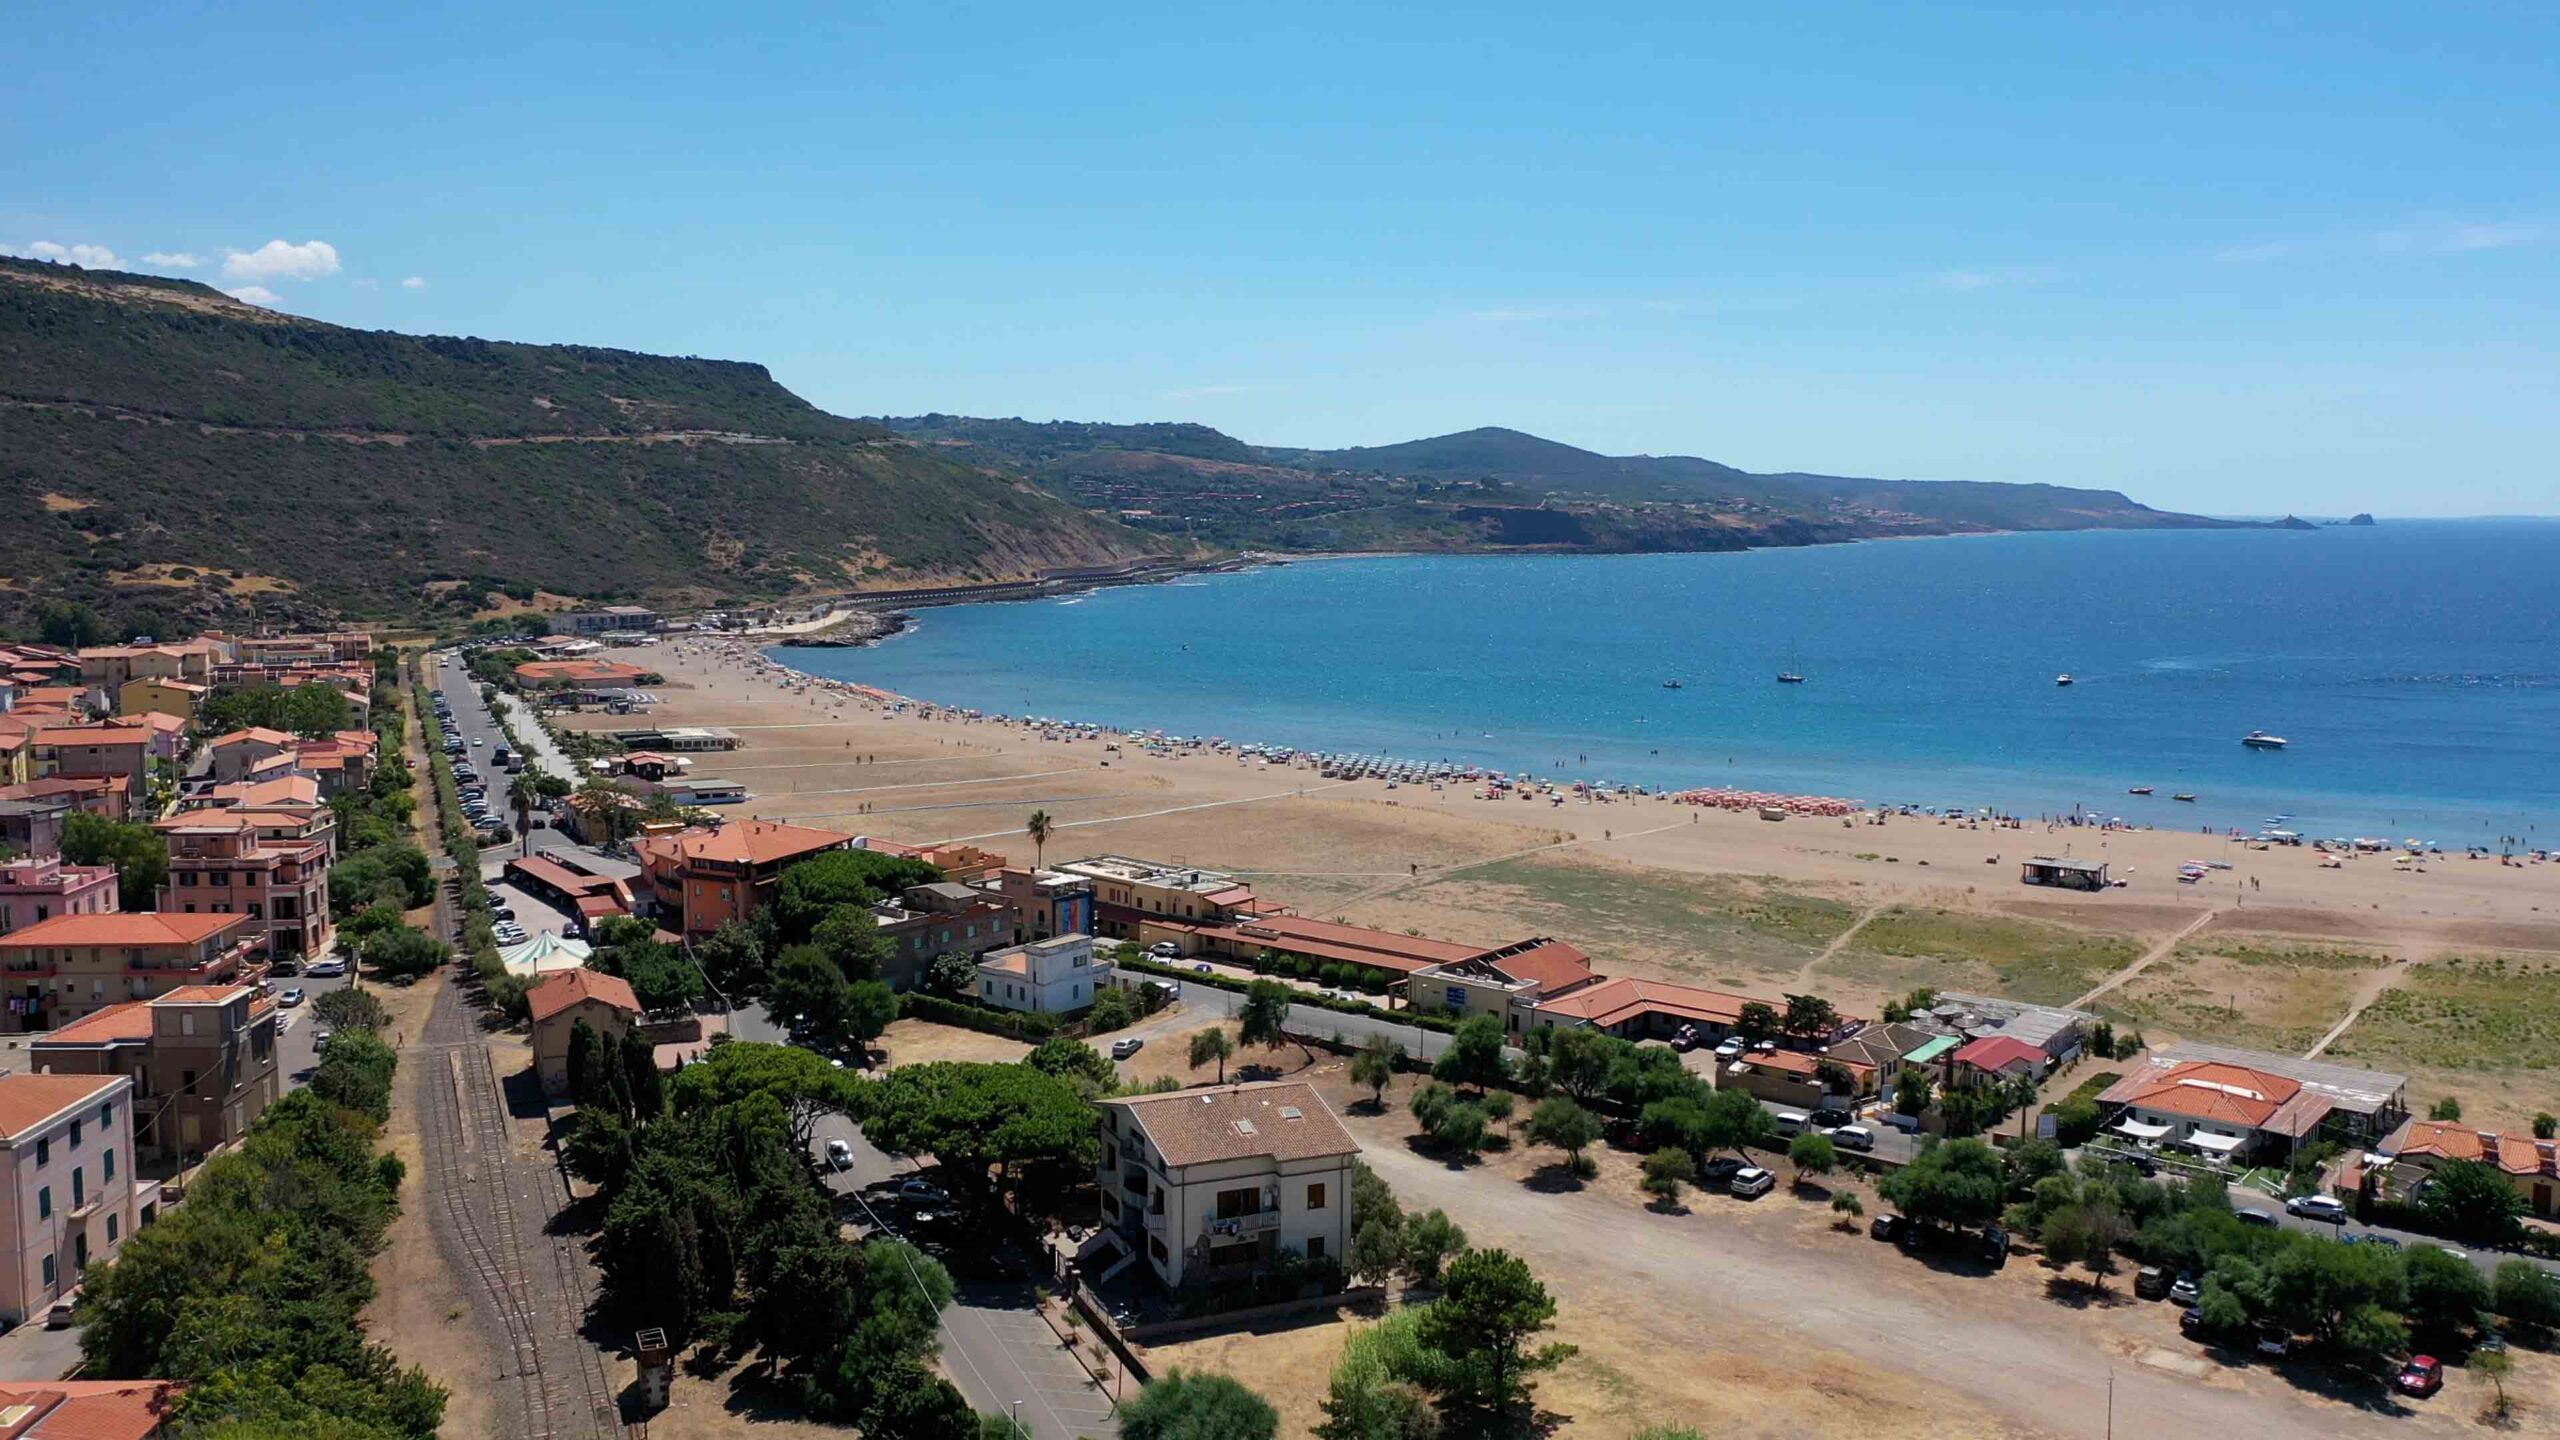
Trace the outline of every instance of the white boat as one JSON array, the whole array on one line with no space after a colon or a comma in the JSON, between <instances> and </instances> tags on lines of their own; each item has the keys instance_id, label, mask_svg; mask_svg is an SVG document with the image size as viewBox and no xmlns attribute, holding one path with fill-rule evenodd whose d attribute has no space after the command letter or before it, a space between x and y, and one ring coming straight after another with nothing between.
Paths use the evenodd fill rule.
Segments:
<instances>
[{"instance_id":1,"label":"white boat","mask_svg":"<svg viewBox=\"0 0 2560 1440\"><path fill-rule=\"evenodd\" d=\"M2069 687L2075 683L2074 677L2066 672L2057 676L2055 684L2060 687Z\"/></svg>"},{"instance_id":2,"label":"white boat","mask_svg":"<svg viewBox=\"0 0 2560 1440\"><path fill-rule=\"evenodd\" d=\"M2245 747L2274 750L2285 748L2289 743L2285 738L2273 735L2266 732L2254 730L2242 738L2242 743Z\"/></svg>"}]
</instances>

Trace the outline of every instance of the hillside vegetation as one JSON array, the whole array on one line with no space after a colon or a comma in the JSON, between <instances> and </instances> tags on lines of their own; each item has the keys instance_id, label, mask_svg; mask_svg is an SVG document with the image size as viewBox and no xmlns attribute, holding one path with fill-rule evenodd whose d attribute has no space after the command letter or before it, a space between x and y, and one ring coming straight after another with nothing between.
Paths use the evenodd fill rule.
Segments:
<instances>
[{"instance_id":1,"label":"hillside vegetation","mask_svg":"<svg viewBox=\"0 0 2560 1440\"><path fill-rule=\"evenodd\" d=\"M479 609L493 591L681 603L882 585L997 580L1148 554L1150 540L1020 482L810 406L754 364L346 329L247 306L197 283L0 259L0 610L20 610L38 595L68 595L114 614L193 619L240 611L410 617Z\"/></svg>"},{"instance_id":2,"label":"hillside vegetation","mask_svg":"<svg viewBox=\"0 0 2560 1440\"><path fill-rule=\"evenodd\" d=\"M1277 548L1704 550L1816 543L1878 536L2000 530L2219 526L2227 522L2152 510L2115 491L2049 485L1881 480L1796 473L1757 474L1697 457L1609 456L1494 426L1389 446L1333 450L1255 447L1199 425L1112 425L928 416L886 419L892 429L960 456L1019 469L1057 493L1145 528L1223 545Z\"/></svg>"}]
</instances>

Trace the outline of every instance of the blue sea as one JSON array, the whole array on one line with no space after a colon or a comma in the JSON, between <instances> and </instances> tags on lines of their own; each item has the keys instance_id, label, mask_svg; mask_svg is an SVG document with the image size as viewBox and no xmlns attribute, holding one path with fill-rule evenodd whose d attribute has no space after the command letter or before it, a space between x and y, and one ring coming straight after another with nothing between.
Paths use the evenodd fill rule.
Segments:
<instances>
[{"instance_id":1,"label":"blue sea","mask_svg":"<svg viewBox=\"0 0 2560 1440\"><path fill-rule=\"evenodd\" d=\"M2110 816L2166 827L2259 825L2280 814L2309 836L2388 835L2456 844L2560 840L2560 520L2387 522L2371 529L2013 534L1703 555L1379 558L1313 561L1048 601L924 609L912 631L868 650L781 648L769 653L795 668L984 711L1670 787L1729 785L1884 802ZM2239 744L2258 728L2292 741L2274 754Z\"/></svg>"}]
</instances>

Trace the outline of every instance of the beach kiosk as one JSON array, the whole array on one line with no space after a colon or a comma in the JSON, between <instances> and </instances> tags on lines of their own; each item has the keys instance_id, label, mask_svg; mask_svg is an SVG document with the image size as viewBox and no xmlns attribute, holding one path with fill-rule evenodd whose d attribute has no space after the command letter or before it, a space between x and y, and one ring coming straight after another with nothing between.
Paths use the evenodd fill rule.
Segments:
<instances>
[{"instance_id":1,"label":"beach kiosk","mask_svg":"<svg viewBox=\"0 0 2560 1440\"><path fill-rule=\"evenodd\" d=\"M2106 889L2110 883L2107 864L2103 861L2038 856L2028 859L2022 864L2022 882L2026 884L2097 891Z\"/></svg>"}]
</instances>

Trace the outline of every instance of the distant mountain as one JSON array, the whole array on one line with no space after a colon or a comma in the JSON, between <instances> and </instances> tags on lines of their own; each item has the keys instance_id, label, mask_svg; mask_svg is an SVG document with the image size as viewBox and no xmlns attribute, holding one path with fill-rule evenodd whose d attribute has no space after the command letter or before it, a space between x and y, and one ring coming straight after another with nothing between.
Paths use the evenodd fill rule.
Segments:
<instances>
[{"instance_id":1,"label":"distant mountain","mask_svg":"<svg viewBox=\"0 0 2560 1440\"><path fill-rule=\"evenodd\" d=\"M953 453L1016 469L1060 495L1143 527L1228 546L1285 549L1410 549L1531 548L1623 550L1724 549L1913 534L2105 528L2212 528L2233 522L2155 510L2114 491L2039 484L1886 480L1799 473L1759 474L1687 456L1608 456L1514 430L1489 427L1392 445L1334 450L1251 446L1203 426L1046 423L930 415L883 420L890 428Z\"/></svg>"},{"instance_id":2,"label":"distant mountain","mask_svg":"<svg viewBox=\"0 0 2560 1440\"><path fill-rule=\"evenodd\" d=\"M302 613L416 618L477 611L493 592L683 603L886 585L999 580L1146 555L1159 542L1024 483L809 405L754 364L609 350L351 330L247 305L196 282L0 259L0 615L56 594L141 622Z\"/></svg>"}]
</instances>

